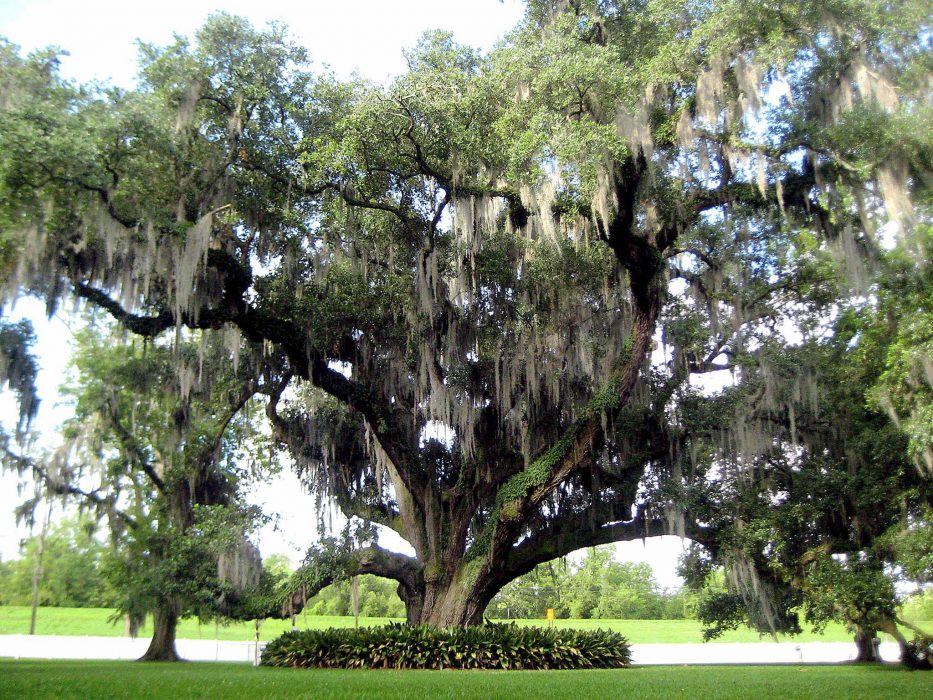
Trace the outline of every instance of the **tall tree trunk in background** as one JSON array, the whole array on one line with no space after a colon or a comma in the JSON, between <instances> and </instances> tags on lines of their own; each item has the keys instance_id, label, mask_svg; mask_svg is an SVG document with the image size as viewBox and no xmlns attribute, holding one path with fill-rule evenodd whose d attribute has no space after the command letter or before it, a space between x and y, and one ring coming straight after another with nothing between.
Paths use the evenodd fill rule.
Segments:
<instances>
[{"instance_id":1,"label":"tall tree trunk in background","mask_svg":"<svg viewBox=\"0 0 933 700\"><path fill-rule=\"evenodd\" d=\"M29 634L34 636L36 627L37 611L39 600L40 586L43 573L43 563L44 547L47 533L50 523L53 504L50 496L47 496L48 507L41 531L35 556L32 580L32 594L30 627Z\"/></svg>"},{"instance_id":2,"label":"tall tree trunk in background","mask_svg":"<svg viewBox=\"0 0 933 700\"><path fill-rule=\"evenodd\" d=\"M857 655L854 661L862 663L872 663L881 661L877 653L876 638L874 630L865 630L858 628L855 635L855 641L857 648Z\"/></svg>"},{"instance_id":3,"label":"tall tree trunk in background","mask_svg":"<svg viewBox=\"0 0 933 700\"><path fill-rule=\"evenodd\" d=\"M152 640L146 652L139 660L144 661L181 661L175 647L175 641L178 618L178 604L174 601L164 601L154 612L154 627Z\"/></svg>"}]
</instances>

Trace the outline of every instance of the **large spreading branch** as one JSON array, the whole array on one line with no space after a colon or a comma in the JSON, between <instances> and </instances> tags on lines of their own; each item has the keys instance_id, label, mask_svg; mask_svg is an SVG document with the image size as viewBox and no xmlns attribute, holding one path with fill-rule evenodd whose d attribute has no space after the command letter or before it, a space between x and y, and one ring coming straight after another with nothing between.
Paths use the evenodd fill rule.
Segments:
<instances>
[{"instance_id":1,"label":"large spreading branch","mask_svg":"<svg viewBox=\"0 0 933 700\"><path fill-rule=\"evenodd\" d=\"M401 594L415 598L422 582L422 568L417 559L383 549L377 545L373 544L359 549L333 548L319 548L293 576L290 582L291 591L284 602L282 611L286 616L299 613L308 600L327 586L357 575L369 574L398 581Z\"/></svg>"},{"instance_id":2,"label":"large spreading branch","mask_svg":"<svg viewBox=\"0 0 933 700\"><path fill-rule=\"evenodd\" d=\"M629 521L593 526L578 518L542 529L530 538L511 550L506 557L501 567L501 577L511 580L531 571L536 566L556 558L565 556L579 549L622 541L634 540L676 533L671 532L666 520L659 518L647 518L641 513Z\"/></svg>"}]
</instances>

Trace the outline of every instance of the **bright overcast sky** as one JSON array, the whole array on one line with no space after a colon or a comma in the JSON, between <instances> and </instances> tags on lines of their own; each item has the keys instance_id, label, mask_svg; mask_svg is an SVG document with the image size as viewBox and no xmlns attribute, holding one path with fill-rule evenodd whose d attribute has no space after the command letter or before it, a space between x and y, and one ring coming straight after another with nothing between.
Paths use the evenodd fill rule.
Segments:
<instances>
[{"instance_id":1,"label":"bright overcast sky","mask_svg":"<svg viewBox=\"0 0 933 700\"><path fill-rule=\"evenodd\" d=\"M277 20L286 23L296 41L307 47L316 66L328 65L340 78L355 72L380 82L406 69L402 50L414 45L425 30L439 28L451 30L459 42L487 50L523 17L523 4L518 0L346 0L342 2L307 0L303 2L239 0L164 0L156 2L85 0L3 0L0 4L0 35L29 52L52 45L70 54L62 59L62 74L80 82L99 80L131 87L136 73L136 40L163 45L171 42L174 33L190 36L217 9L247 17L257 27ZM298 495L301 491L293 477L285 477L278 483L258 489L257 496L268 511L278 511L282 531L260 533L260 545L265 555L278 551L296 558L306 547L315 517L311 498ZM47 433L62 420L62 410L52 410L58 400L55 389L63 378L68 328L60 319L47 324L41 317L40 305L19 304L16 313L36 319L42 374L39 385L44 407L38 423ZM665 537L646 544L637 542L620 545L620 558L629 561L650 561L662 586L680 584L673 570L682 544L677 538ZM16 479L8 475L0 480L0 558L16 557L18 544L28 531L14 527L11 511L20 498L16 492Z\"/></svg>"},{"instance_id":2,"label":"bright overcast sky","mask_svg":"<svg viewBox=\"0 0 933 700\"><path fill-rule=\"evenodd\" d=\"M161 45L171 42L173 33L191 36L210 14L219 9L249 18L255 26L282 20L299 43L307 47L315 64L326 64L344 78L356 69L366 77L380 81L405 69L402 49L413 46L425 30L437 28L451 29L461 43L488 49L523 16L523 4L517 0L362 0L289 2L281 0L213 0L179 0L106 2L98 0L5 0L0 5L0 33L27 50L54 45L72 54L62 64L65 73L79 80L106 79L129 86L135 74L136 39Z\"/></svg>"}]
</instances>

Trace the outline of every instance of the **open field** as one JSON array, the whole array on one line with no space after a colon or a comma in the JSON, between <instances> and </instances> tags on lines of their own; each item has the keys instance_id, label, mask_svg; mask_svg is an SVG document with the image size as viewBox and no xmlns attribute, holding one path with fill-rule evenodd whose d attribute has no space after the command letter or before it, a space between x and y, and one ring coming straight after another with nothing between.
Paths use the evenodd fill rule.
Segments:
<instances>
[{"instance_id":1,"label":"open field","mask_svg":"<svg viewBox=\"0 0 933 700\"><path fill-rule=\"evenodd\" d=\"M625 635L631 643L698 643L702 641L700 623L692 620L575 620L556 620L557 627L573 627L582 629L607 628ZM87 636L123 636L122 621L114 625L107 621L112 614L112 610L93 608L39 608L36 633L42 635ZM254 640L254 627L252 623L234 623L227 625L201 624L194 618L179 623L178 637L185 639L217 639L229 641ZM28 607L0 606L0 634L24 634L28 632L30 612ZM822 636L807 632L797 637L780 637L781 641L813 642L851 641L851 636L841 624L829 625ZM299 628L349 627L355 623L352 617L299 615L297 621ZM719 641L733 643L771 641L770 637L762 637L752 630L743 629L725 634ZM267 641L273 639L290 628L290 621L269 619L262 624L261 639ZM376 625L388 622L388 618L361 618L360 625ZM538 620L519 620L518 624L546 624ZM933 629L933 622L917 622L925 629ZM140 631L140 636L148 636L152 630L145 628Z\"/></svg>"},{"instance_id":2,"label":"open field","mask_svg":"<svg viewBox=\"0 0 933 700\"><path fill-rule=\"evenodd\" d=\"M0 660L0 697L41 699L130 698L208 698L215 700L282 698L377 698L381 700L420 698L629 698L742 698L777 697L783 700L813 698L896 698L903 700L929 697L931 676L925 673L904 671L896 667L831 666L709 667L660 666L611 671L533 671L523 672L306 670L254 668L244 664L191 663L183 664L136 664L129 662L19 661Z\"/></svg>"}]
</instances>

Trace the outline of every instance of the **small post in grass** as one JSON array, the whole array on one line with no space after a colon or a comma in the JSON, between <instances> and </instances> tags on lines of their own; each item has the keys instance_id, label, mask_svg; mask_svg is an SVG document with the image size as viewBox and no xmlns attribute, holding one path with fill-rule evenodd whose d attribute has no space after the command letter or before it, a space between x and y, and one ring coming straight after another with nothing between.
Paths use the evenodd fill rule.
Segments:
<instances>
[{"instance_id":1,"label":"small post in grass","mask_svg":"<svg viewBox=\"0 0 933 700\"><path fill-rule=\"evenodd\" d=\"M554 624L555 616L555 612L553 608L546 608L546 619L548 623L548 628L553 628Z\"/></svg>"},{"instance_id":2,"label":"small post in grass","mask_svg":"<svg viewBox=\"0 0 933 700\"><path fill-rule=\"evenodd\" d=\"M357 576L353 576L351 580L351 603L355 624L355 628L358 628L359 624L359 585Z\"/></svg>"}]
</instances>

